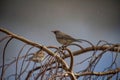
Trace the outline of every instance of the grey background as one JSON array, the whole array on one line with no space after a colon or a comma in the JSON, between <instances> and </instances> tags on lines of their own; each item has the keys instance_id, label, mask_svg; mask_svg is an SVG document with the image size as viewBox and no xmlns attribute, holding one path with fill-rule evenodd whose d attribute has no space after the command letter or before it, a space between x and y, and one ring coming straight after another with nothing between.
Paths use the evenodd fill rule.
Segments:
<instances>
[{"instance_id":1,"label":"grey background","mask_svg":"<svg viewBox=\"0 0 120 80\"><path fill-rule=\"evenodd\" d=\"M119 43L120 41L120 0L1 0L0 3L0 27L6 28L7 29L19 35L26 37L26 38L39 43L43 45L49 46L50 45L60 46L60 44L56 42L54 35L50 32L53 30L60 30L76 38L80 38L88 40L95 44L100 40L105 40L111 43ZM9 55L5 58L9 60L9 58L14 56L17 54L13 51L17 51L20 49L16 47L18 46L19 47L21 42L12 42L13 44L8 49L9 54L6 55ZM108 63L109 59L109 57L107 57L104 63L104 64ZM0 33L0 37L4 35Z\"/></svg>"}]
</instances>

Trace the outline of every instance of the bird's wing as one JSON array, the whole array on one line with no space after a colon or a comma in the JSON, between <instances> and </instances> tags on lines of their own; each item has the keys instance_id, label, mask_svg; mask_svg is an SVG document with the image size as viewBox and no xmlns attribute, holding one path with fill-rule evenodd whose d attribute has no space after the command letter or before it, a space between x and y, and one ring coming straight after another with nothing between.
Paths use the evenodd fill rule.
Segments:
<instances>
[{"instance_id":1,"label":"bird's wing","mask_svg":"<svg viewBox=\"0 0 120 80\"><path fill-rule=\"evenodd\" d=\"M64 36L60 36L59 39L63 39L76 41L79 42L81 42L81 39L76 39L69 35L65 34L62 35Z\"/></svg>"},{"instance_id":2,"label":"bird's wing","mask_svg":"<svg viewBox=\"0 0 120 80\"><path fill-rule=\"evenodd\" d=\"M66 39L76 41L76 39L69 35L65 34L64 37L65 35L64 39Z\"/></svg>"},{"instance_id":3,"label":"bird's wing","mask_svg":"<svg viewBox=\"0 0 120 80\"><path fill-rule=\"evenodd\" d=\"M75 39L70 36L66 34L61 34L63 35L58 35L57 38L62 39L70 39L74 40Z\"/></svg>"}]
</instances>

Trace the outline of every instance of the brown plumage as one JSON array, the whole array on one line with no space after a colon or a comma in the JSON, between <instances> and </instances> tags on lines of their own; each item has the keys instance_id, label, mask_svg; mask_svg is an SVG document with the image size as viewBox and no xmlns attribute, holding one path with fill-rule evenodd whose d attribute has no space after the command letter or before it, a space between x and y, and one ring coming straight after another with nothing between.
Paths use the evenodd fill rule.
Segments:
<instances>
[{"instance_id":1,"label":"brown plumage","mask_svg":"<svg viewBox=\"0 0 120 80\"><path fill-rule=\"evenodd\" d=\"M56 36L56 40L61 44L64 45L68 45L74 42L81 42L81 40L80 39L76 39L74 38L69 35L67 35L67 34L62 32L58 30L54 30L56 31L52 31L55 35Z\"/></svg>"},{"instance_id":2,"label":"brown plumage","mask_svg":"<svg viewBox=\"0 0 120 80\"><path fill-rule=\"evenodd\" d=\"M34 53L32 57L31 57L27 60L25 61L31 61L36 62L40 63L39 62L43 61L43 60L45 56L45 54L43 50L41 50L37 51L36 53Z\"/></svg>"}]
</instances>

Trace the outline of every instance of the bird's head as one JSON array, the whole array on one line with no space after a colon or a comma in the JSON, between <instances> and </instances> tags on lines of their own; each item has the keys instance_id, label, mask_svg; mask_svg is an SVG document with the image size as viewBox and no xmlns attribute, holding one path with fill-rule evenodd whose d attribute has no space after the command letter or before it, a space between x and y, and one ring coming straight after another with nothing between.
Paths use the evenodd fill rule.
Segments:
<instances>
[{"instance_id":1,"label":"bird's head","mask_svg":"<svg viewBox=\"0 0 120 80\"><path fill-rule=\"evenodd\" d=\"M53 30L55 31L50 31L53 32L55 34L61 32L58 30Z\"/></svg>"}]
</instances>

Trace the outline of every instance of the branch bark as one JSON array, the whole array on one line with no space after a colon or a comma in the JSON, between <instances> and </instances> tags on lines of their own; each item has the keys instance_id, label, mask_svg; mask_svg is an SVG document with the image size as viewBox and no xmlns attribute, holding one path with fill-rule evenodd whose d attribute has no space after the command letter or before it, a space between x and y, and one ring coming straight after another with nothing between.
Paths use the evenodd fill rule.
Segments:
<instances>
[{"instance_id":1,"label":"branch bark","mask_svg":"<svg viewBox=\"0 0 120 80\"><path fill-rule=\"evenodd\" d=\"M87 72L77 73L76 76L78 77L82 76L91 75L102 76L106 75L115 74L119 72L120 72L120 68L116 68L118 69L111 70L104 72Z\"/></svg>"},{"instance_id":2,"label":"branch bark","mask_svg":"<svg viewBox=\"0 0 120 80\"><path fill-rule=\"evenodd\" d=\"M114 47L110 49L108 48L112 47L107 45L103 46L99 46L89 47L79 50L72 52L73 56L75 56L86 53L90 51L99 50L99 51L103 51L107 49L109 49L109 51L116 52L120 52L120 44L116 44L112 46ZM65 54L67 55L63 57L64 59L70 57L70 55L69 54Z\"/></svg>"}]
</instances>

